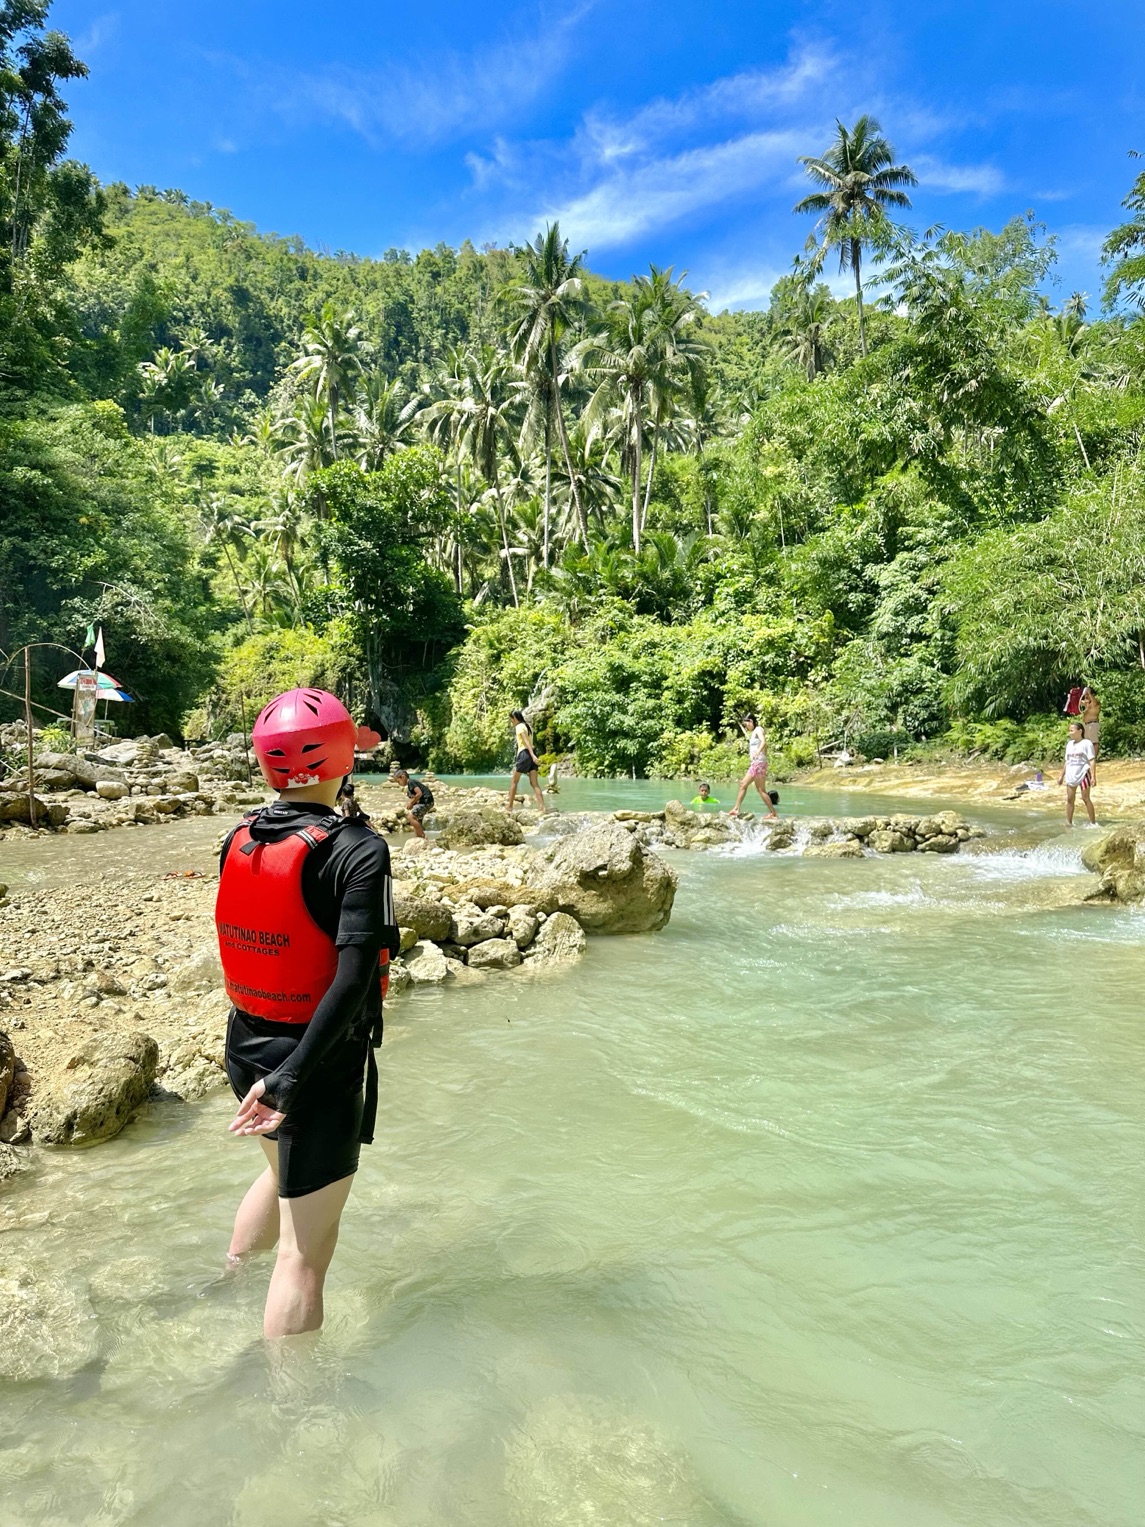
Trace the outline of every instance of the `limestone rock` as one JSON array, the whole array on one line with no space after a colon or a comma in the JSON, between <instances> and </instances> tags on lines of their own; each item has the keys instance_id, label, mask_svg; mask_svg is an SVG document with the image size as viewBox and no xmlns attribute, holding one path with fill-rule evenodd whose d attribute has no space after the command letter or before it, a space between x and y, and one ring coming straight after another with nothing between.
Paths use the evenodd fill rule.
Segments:
<instances>
[{"instance_id":1,"label":"limestone rock","mask_svg":"<svg viewBox=\"0 0 1145 1527\"><path fill-rule=\"evenodd\" d=\"M217 991L223 991L223 973L217 946L205 945L172 973L169 984L173 991L189 993Z\"/></svg>"},{"instance_id":2,"label":"limestone rock","mask_svg":"<svg viewBox=\"0 0 1145 1527\"><path fill-rule=\"evenodd\" d=\"M537 915L533 908L526 905L520 905L509 908L507 919L507 933L515 942L520 950L524 950L530 946L535 939L540 923Z\"/></svg>"},{"instance_id":3,"label":"limestone rock","mask_svg":"<svg viewBox=\"0 0 1145 1527\"><path fill-rule=\"evenodd\" d=\"M530 965L559 963L580 958L586 951L587 939L583 929L574 917L562 912L557 912L545 920L528 952L527 960Z\"/></svg>"},{"instance_id":4,"label":"limestone rock","mask_svg":"<svg viewBox=\"0 0 1145 1527\"><path fill-rule=\"evenodd\" d=\"M813 857L829 859L860 858L865 856L862 843L855 838L842 841L811 844L803 852L803 857Z\"/></svg>"},{"instance_id":5,"label":"limestone rock","mask_svg":"<svg viewBox=\"0 0 1145 1527\"><path fill-rule=\"evenodd\" d=\"M93 1361L99 1351L99 1327L85 1290L62 1280L57 1267L47 1264L6 1267L0 1278L0 1378L24 1382L72 1376Z\"/></svg>"},{"instance_id":6,"label":"limestone rock","mask_svg":"<svg viewBox=\"0 0 1145 1527\"><path fill-rule=\"evenodd\" d=\"M675 874L661 858L641 845L634 836L617 823L610 821L589 827L547 848L541 884L551 894L557 910L572 914L588 933L615 933L653 931L664 926L670 918L677 883Z\"/></svg>"},{"instance_id":7,"label":"limestone rock","mask_svg":"<svg viewBox=\"0 0 1145 1527\"><path fill-rule=\"evenodd\" d=\"M509 969L522 964L522 955L515 942L508 938L493 938L474 945L469 949L468 965L473 970L491 969Z\"/></svg>"},{"instance_id":8,"label":"limestone rock","mask_svg":"<svg viewBox=\"0 0 1145 1527\"><path fill-rule=\"evenodd\" d=\"M129 791L127 785L118 781L109 779L100 779L96 785L96 792L100 799L111 801L119 800L128 795Z\"/></svg>"},{"instance_id":9,"label":"limestone rock","mask_svg":"<svg viewBox=\"0 0 1145 1527\"><path fill-rule=\"evenodd\" d=\"M0 822L14 822L29 824L30 820L29 798L26 792L3 790L0 793ZM48 805L38 798L34 797L37 823L45 822L47 818Z\"/></svg>"},{"instance_id":10,"label":"limestone rock","mask_svg":"<svg viewBox=\"0 0 1145 1527\"><path fill-rule=\"evenodd\" d=\"M9 1090L14 1077L16 1056L10 1036L0 1030L0 1119L6 1111Z\"/></svg>"},{"instance_id":11,"label":"limestone rock","mask_svg":"<svg viewBox=\"0 0 1145 1527\"><path fill-rule=\"evenodd\" d=\"M458 906L454 914L450 937L454 943L467 947L480 944L486 941L500 939L504 933L506 924L503 916L494 915L492 911L483 911L472 905L463 905Z\"/></svg>"},{"instance_id":12,"label":"limestone rock","mask_svg":"<svg viewBox=\"0 0 1145 1527\"><path fill-rule=\"evenodd\" d=\"M879 853L886 854L915 851L916 843L912 837L901 831L890 828L880 828L873 832L867 840L870 847Z\"/></svg>"},{"instance_id":13,"label":"limestone rock","mask_svg":"<svg viewBox=\"0 0 1145 1527\"><path fill-rule=\"evenodd\" d=\"M766 848L772 851L778 851L791 848L795 844L796 834L796 824L790 819L782 819L770 827Z\"/></svg>"},{"instance_id":14,"label":"limestone rock","mask_svg":"<svg viewBox=\"0 0 1145 1527\"><path fill-rule=\"evenodd\" d=\"M409 970L402 961L391 961L389 967L389 977L386 1001L397 996L411 984L412 978Z\"/></svg>"},{"instance_id":15,"label":"limestone rock","mask_svg":"<svg viewBox=\"0 0 1145 1527\"><path fill-rule=\"evenodd\" d=\"M169 776L166 781L166 789L172 794L197 794L200 788L200 783L198 775L188 770L180 770Z\"/></svg>"},{"instance_id":16,"label":"limestone rock","mask_svg":"<svg viewBox=\"0 0 1145 1527\"><path fill-rule=\"evenodd\" d=\"M520 824L504 810L489 806L465 807L448 815L438 835L439 845L451 849L463 849L491 844L514 846L523 843L523 834Z\"/></svg>"},{"instance_id":17,"label":"limestone rock","mask_svg":"<svg viewBox=\"0 0 1145 1527\"><path fill-rule=\"evenodd\" d=\"M92 1036L68 1059L63 1073L43 1094L35 1093L29 1121L34 1139L41 1143L67 1145L87 1144L113 1136L120 1131L146 1099L156 1075L158 1047L154 1039L142 1033L106 1032Z\"/></svg>"},{"instance_id":18,"label":"limestone rock","mask_svg":"<svg viewBox=\"0 0 1145 1527\"><path fill-rule=\"evenodd\" d=\"M404 958L405 965L413 984L442 984L451 974L444 954L437 944L429 940L421 940Z\"/></svg>"},{"instance_id":19,"label":"limestone rock","mask_svg":"<svg viewBox=\"0 0 1145 1527\"><path fill-rule=\"evenodd\" d=\"M1137 903L1145 899L1145 822L1126 823L1086 846L1081 856L1086 868L1102 876L1099 885L1088 899L1105 899L1128 903Z\"/></svg>"},{"instance_id":20,"label":"limestone rock","mask_svg":"<svg viewBox=\"0 0 1145 1527\"><path fill-rule=\"evenodd\" d=\"M442 901L431 897L421 897L395 892L394 898L396 919L399 927L410 927L415 930L419 940L444 940L450 936L453 915L450 907Z\"/></svg>"},{"instance_id":21,"label":"limestone rock","mask_svg":"<svg viewBox=\"0 0 1145 1527\"><path fill-rule=\"evenodd\" d=\"M30 1165L26 1152L12 1145L0 1142L0 1183L28 1169Z\"/></svg>"},{"instance_id":22,"label":"limestone rock","mask_svg":"<svg viewBox=\"0 0 1145 1527\"><path fill-rule=\"evenodd\" d=\"M399 930L400 945L399 946L399 952L403 954L412 948L418 941L418 936L415 928L402 926Z\"/></svg>"},{"instance_id":23,"label":"limestone rock","mask_svg":"<svg viewBox=\"0 0 1145 1527\"><path fill-rule=\"evenodd\" d=\"M918 846L920 852L926 852L944 854L957 852L960 846L960 839L956 836L945 834L936 834L925 838Z\"/></svg>"}]
</instances>

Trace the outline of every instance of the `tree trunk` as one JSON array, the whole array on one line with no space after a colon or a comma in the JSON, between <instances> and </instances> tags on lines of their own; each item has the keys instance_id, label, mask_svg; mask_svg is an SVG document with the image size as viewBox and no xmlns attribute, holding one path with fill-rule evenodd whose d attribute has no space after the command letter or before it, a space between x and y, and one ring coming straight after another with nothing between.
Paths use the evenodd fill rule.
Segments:
<instances>
[{"instance_id":1,"label":"tree trunk","mask_svg":"<svg viewBox=\"0 0 1145 1527\"><path fill-rule=\"evenodd\" d=\"M545 428L545 477L543 523L543 565L546 571L549 565L550 553L551 482L551 400L550 409L546 411ZM530 572L530 586L533 577Z\"/></svg>"},{"instance_id":2,"label":"tree trunk","mask_svg":"<svg viewBox=\"0 0 1145 1527\"><path fill-rule=\"evenodd\" d=\"M632 521L634 554L638 556L640 552L641 536L640 492L642 463L642 423L639 410L637 407L634 411L634 456L632 486Z\"/></svg>"},{"instance_id":3,"label":"tree trunk","mask_svg":"<svg viewBox=\"0 0 1145 1527\"><path fill-rule=\"evenodd\" d=\"M863 301L861 278L861 246L858 242L853 240L851 254L852 263L855 279L859 326L861 354L866 357L868 353L865 326L865 317Z\"/></svg>"},{"instance_id":4,"label":"tree trunk","mask_svg":"<svg viewBox=\"0 0 1145 1527\"><path fill-rule=\"evenodd\" d=\"M582 541L586 552L589 546L589 530L587 516L581 500L579 488L572 466L571 456L561 403L555 346L551 352L556 417L565 463L576 508Z\"/></svg>"},{"instance_id":5,"label":"tree trunk","mask_svg":"<svg viewBox=\"0 0 1145 1527\"><path fill-rule=\"evenodd\" d=\"M659 429L657 426L654 431L642 511L641 516L641 531L645 526L649 507L658 450Z\"/></svg>"},{"instance_id":6,"label":"tree trunk","mask_svg":"<svg viewBox=\"0 0 1145 1527\"><path fill-rule=\"evenodd\" d=\"M507 535L507 530L504 506L499 483L499 476L495 474L494 479L494 487L502 539L503 552L509 580L512 599L515 608L519 608L519 601L509 545Z\"/></svg>"}]
</instances>

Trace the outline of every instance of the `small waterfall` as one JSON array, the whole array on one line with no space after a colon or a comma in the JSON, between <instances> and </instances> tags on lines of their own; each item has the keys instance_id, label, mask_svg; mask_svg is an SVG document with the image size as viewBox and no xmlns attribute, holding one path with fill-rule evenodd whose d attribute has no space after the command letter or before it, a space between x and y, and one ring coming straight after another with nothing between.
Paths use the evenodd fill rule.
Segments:
<instances>
[{"instance_id":1,"label":"small waterfall","mask_svg":"<svg viewBox=\"0 0 1145 1527\"><path fill-rule=\"evenodd\" d=\"M984 879L1030 879L1053 878L1088 873L1080 857L1087 841L1081 833L1068 837L1055 838L1025 849L1012 848L994 852L981 850L960 856L961 861Z\"/></svg>"},{"instance_id":2,"label":"small waterfall","mask_svg":"<svg viewBox=\"0 0 1145 1527\"><path fill-rule=\"evenodd\" d=\"M726 848L716 851L732 857L752 857L768 852L797 855L811 842L809 827L803 823L795 823L794 836L789 836L792 825L790 819L781 819L777 822L767 821L748 821L741 819L731 819L728 824L732 835L731 841ZM772 837L778 831L782 833L782 840L777 848L772 849Z\"/></svg>"}]
</instances>

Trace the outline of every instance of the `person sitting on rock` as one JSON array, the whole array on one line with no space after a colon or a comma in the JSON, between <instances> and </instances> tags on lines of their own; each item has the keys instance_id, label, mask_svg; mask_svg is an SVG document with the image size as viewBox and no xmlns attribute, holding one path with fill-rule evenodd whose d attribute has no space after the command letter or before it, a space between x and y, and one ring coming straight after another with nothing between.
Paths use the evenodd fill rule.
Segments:
<instances>
[{"instance_id":1,"label":"person sitting on rock","mask_svg":"<svg viewBox=\"0 0 1145 1527\"><path fill-rule=\"evenodd\" d=\"M707 781L701 781L698 785L698 793L689 803L690 807L695 810L720 809L720 801L710 794L711 787Z\"/></svg>"},{"instance_id":2,"label":"person sitting on rock","mask_svg":"<svg viewBox=\"0 0 1145 1527\"><path fill-rule=\"evenodd\" d=\"M434 796L428 785L422 780L413 780L404 768L397 768L392 775L392 780L405 788L409 802L405 815L412 830L418 838L425 839L426 835L423 824L425 818L434 808Z\"/></svg>"}]
</instances>

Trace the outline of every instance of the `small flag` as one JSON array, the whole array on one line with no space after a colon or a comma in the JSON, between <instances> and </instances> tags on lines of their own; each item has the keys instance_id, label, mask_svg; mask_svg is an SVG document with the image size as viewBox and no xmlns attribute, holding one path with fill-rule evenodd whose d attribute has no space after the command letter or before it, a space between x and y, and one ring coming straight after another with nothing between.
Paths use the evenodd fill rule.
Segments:
<instances>
[{"instance_id":1,"label":"small flag","mask_svg":"<svg viewBox=\"0 0 1145 1527\"><path fill-rule=\"evenodd\" d=\"M94 658L95 666L97 670L101 668L105 661L105 653L102 626L100 627L94 641Z\"/></svg>"},{"instance_id":2,"label":"small flag","mask_svg":"<svg viewBox=\"0 0 1145 1527\"><path fill-rule=\"evenodd\" d=\"M89 623L86 633L84 643L84 651L94 646L95 641L95 631L94 624Z\"/></svg>"}]
</instances>

